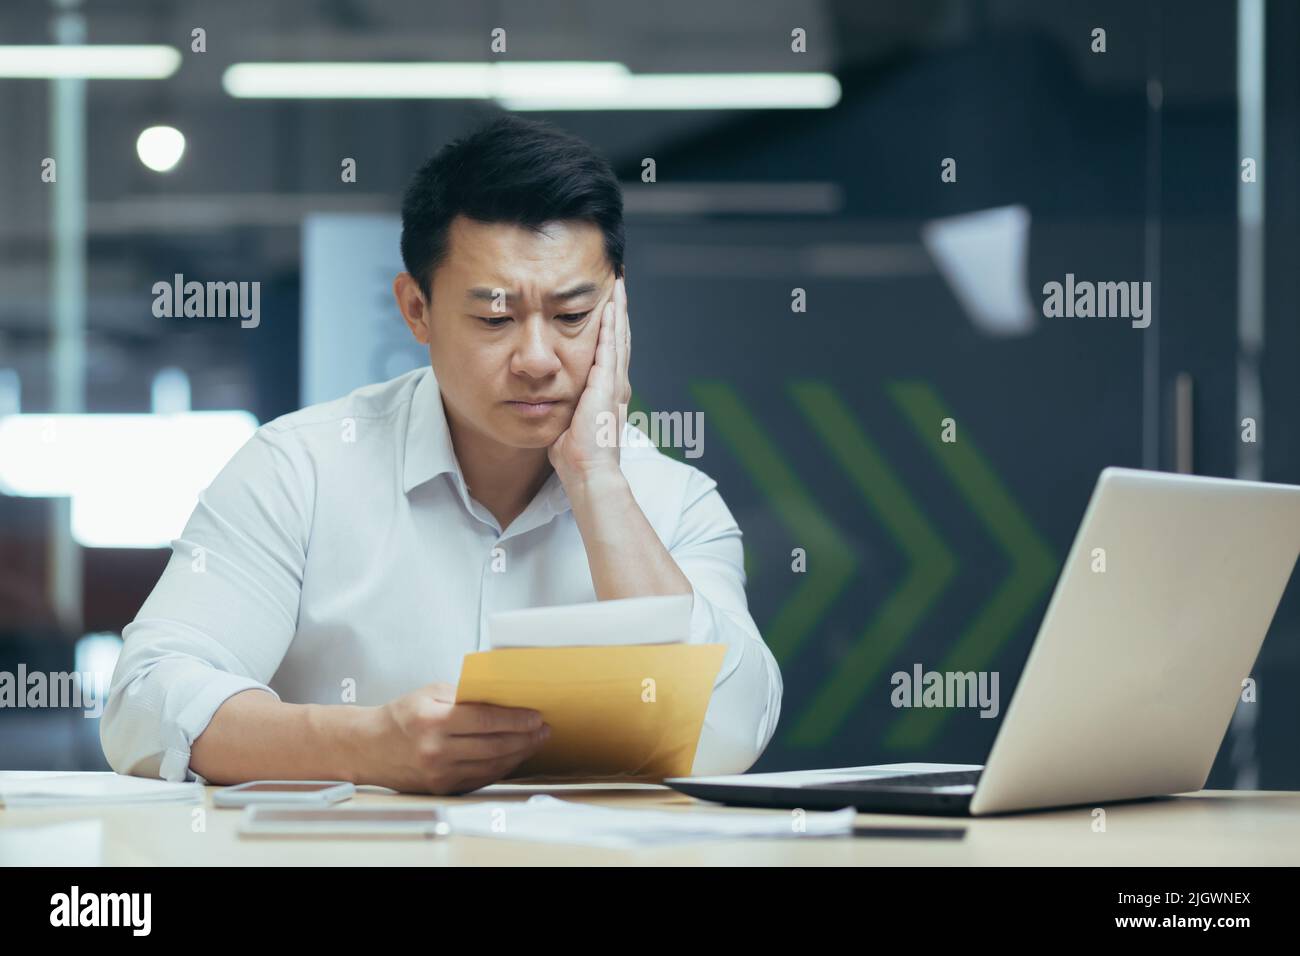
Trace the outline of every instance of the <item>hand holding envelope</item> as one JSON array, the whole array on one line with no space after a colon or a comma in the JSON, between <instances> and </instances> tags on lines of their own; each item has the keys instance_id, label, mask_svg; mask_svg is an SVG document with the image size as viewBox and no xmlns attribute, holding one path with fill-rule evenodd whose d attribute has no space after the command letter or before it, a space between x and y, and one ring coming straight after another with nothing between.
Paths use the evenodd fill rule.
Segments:
<instances>
[{"instance_id":1,"label":"hand holding envelope","mask_svg":"<svg viewBox=\"0 0 1300 956\"><path fill-rule=\"evenodd\" d=\"M536 754L517 769L512 778L658 780L666 776L689 775L714 684L727 649L723 644L686 644L692 600L689 595L611 601L501 613L488 618L491 650L465 655L455 701L538 709L551 729L551 736Z\"/></svg>"}]
</instances>

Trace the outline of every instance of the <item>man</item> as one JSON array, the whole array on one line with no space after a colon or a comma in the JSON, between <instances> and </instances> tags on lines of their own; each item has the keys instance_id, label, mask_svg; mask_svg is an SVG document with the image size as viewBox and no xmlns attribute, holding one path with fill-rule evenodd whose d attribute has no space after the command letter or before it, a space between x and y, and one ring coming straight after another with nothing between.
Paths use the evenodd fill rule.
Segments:
<instances>
[{"instance_id":1,"label":"man","mask_svg":"<svg viewBox=\"0 0 1300 956\"><path fill-rule=\"evenodd\" d=\"M287 415L262 426L205 491L154 591L127 629L100 732L108 760L117 772L224 783L263 778L338 779L431 793L463 793L504 778L543 744L547 732L537 711L453 701L463 655L483 648L486 616L500 610L656 595L692 595L689 641L727 644L693 766L696 773L743 772L763 753L777 723L783 682L746 608L740 531L710 478L642 443L623 447L600 436L629 397L630 330L623 267L622 196L611 168L587 144L546 124L507 117L443 148L415 175L402 202L404 271L393 283L397 306L415 338L429 349L430 366Z\"/></svg>"}]
</instances>

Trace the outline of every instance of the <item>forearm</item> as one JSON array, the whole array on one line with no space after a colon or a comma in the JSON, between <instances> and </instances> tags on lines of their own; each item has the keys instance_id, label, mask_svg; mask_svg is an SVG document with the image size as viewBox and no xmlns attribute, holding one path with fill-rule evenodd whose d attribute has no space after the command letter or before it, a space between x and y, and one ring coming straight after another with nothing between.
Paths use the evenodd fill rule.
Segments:
<instances>
[{"instance_id":1,"label":"forearm","mask_svg":"<svg viewBox=\"0 0 1300 956\"><path fill-rule=\"evenodd\" d=\"M566 489L587 555L597 600L692 593L692 585L663 544L638 505L622 472L599 475L566 484Z\"/></svg>"},{"instance_id":2,"label":"forearm","mask_svg":"<svg viewBox=\"0 0 1300 956\"><path fill-rule=\"evenodd\" d=\"M231 696L217 709L208 725L191 746L190 768L213 784L228 784L260 779L315 779L366 782L372 771L367 762L375 721L375 708L346 705L288 704L260 690L248 690Z\"/></svg>"}]
</instances>

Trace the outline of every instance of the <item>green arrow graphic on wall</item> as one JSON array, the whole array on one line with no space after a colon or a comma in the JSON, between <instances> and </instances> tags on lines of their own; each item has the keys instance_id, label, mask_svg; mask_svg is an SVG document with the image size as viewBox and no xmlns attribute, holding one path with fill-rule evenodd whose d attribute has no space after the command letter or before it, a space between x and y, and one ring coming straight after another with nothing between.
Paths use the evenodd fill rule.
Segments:
<instances>
[{"instance_id":1,"label":"green arrow graphic on wall","mask_svg":"<svg viewBox=\"0 0 1300 956\"><path fill-rule=\"evenodd\" d=\"M823 745L847 719L869 688L879 685L883 694L889 689L879 678L950 584L958 566L953 554L909 494L905 485L829 385L804 381L789 386L795 404L863 496L870 509L908 559L908 572L873 615L840 667L819 687L785 739L794 746ZM887 393L1012 565L1008 574L932 670L985 670L1018 629L1055 578L1058 567L1053 555L963 428L954 444L940 441L941 420L950 415L932 387L922 381L889 383ZM787 665L806 644L856 573L858 563L849 545L731 386L717 381L695 383L690 387L712 430L727 445L798 545L807 549L810 569L761 632L779 662ZM889 748L917 748L933 740L952 711L937 708L905 711L889 728L884 741Z\"/></svg>"},{"instance_id":2,"label":"green arrow graphic on wall","mask_svg":"<svg viewBox=\"0 0 1300 956\"><path fill-rule=\"evenodd\" d=\"M866 688L870 687L948 585L957 565L952 555L876 447L856 423L852 414L826 384L802 383L790 387L797 405L868 503L870 509L907 557L909 567L903 580L875 612L852 650L844 657L833 676L819 690L786 739L795 746L815 746L825 743L851 712Z\"/></svg>"},{"instance_id":3,"label":"green arrow graphic on wall","mask_svg":"<svg viewBox=\"0 0 1300 956\"><path fill-rule=\"evenodd\" d=\"M934 669L941 671L987 670L1002 646L1011 638L1055 578L1059 567L1052 553L969 438L969 431L959 428L956 442L941 442L941 420L950 415L930 386L920 381L888 385L889 396L899 406L925 445L1010 561L1011 571ZM892 748L915 748L931 741L952 712L947 708L905 710L885 736L885 745Z\"/></svg>"},{"instance_id":4,"label":"green arrow graphic on wall","mask_svg":"<svg viewBox=\"0 0 1300 956\"><path fill-rule=\"evenodd\" d=\"M817 572L800 575L802 581L763 630L763 636L778 661L789 660L802 645L853 576L857 562L846 542L742 403L733 388L722 382L703 382L692 385L692 393L706 415L708 423L738 459L799 546L807 550L810 569L815 562Z\"/></svg>"}]
</instances>

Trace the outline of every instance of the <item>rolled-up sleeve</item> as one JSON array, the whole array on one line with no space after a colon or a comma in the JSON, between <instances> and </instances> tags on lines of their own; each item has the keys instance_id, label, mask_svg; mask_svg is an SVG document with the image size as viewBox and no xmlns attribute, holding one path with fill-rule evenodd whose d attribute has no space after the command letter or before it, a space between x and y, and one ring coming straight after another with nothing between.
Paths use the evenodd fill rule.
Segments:
<instances>
[{"instance_id":1,"label":"rolled-up sleeve","mask_svg":"<svg viewBox=\"0 0 1300 956\"><path fill-rule=\"evenodd\" d=\"M307 457L290 430L260 427L202 494L181 536L172 542L172 553L161 577L135 619L123 631L123 644L99 732L107 761L116 772L176 781L199 779L189 767L191 747L226 698L247 689L260 689L278 697L268 684L283 659L295 633L312 509L312 485Z\"/></svg>"},{"instance_id":2,"label":"rolled-up sleeve","mask_svg":"<svg viewBox=\"0 0 1300 956\"><path fill-rule=\"evenodd\" d=\"M716 483L701 472L691 472L679 523L669 552L692 585L693 603L689 639L690 643L722 643L728 646L706 715L692 771L696 775L739 773L752 767L773 737L779 716L783 685L778 665L755 625L747 606L741 530L716 489Z\"/></svg>"}]
</instances>

